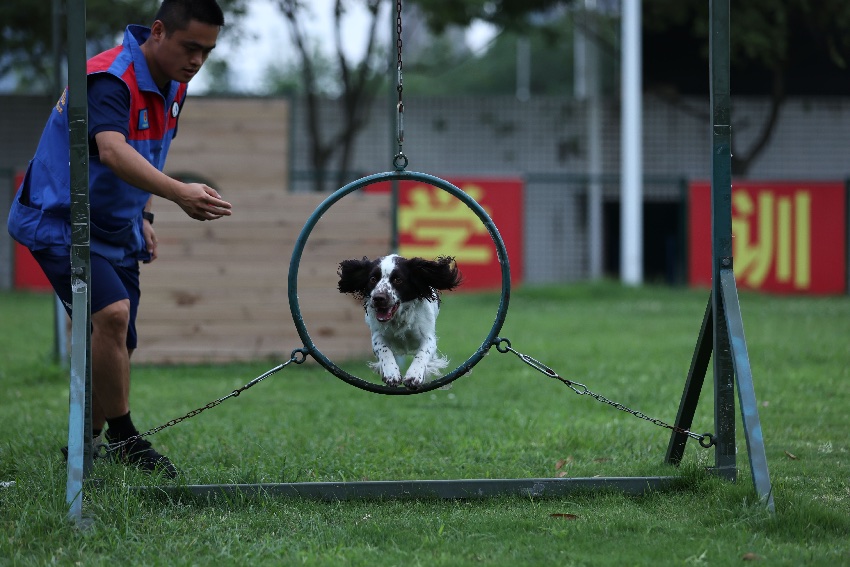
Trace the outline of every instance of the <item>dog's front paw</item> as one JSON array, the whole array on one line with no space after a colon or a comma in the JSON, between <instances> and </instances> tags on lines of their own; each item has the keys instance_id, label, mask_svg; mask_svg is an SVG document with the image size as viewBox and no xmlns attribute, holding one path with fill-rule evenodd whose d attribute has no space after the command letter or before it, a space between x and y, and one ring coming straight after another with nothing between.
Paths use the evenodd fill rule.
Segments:
<instances>
[{"instance_id":1,"label":"dog's front paw","mask_svg":"<svg viewBox=\"0 0 850 567\"><path fill-rule=\"evenodd\" d=\"M402 381L401 372L397 362L389 349L376 349L377 361L368 364L381 378L385 384L392 387L399 386Z\"/></svg>"},{"instance_id":2,"label":"dog's front paw","mask_svg":"<svg viewBox=\"0 0 850 567\"><path fill-rule=\"evenodd\" d=\"M412 373L408 372L403 381L404 386L412 390L417 390L423 385L424 381L424 373Z\"/></svg>"},{"instance_id":3,"label":"dog's front paw","mask_svg":"<svg viewBox=\"0 0 850 567\"><path fill-rule=\"evenodd\" d=\"M398 373L390 375L382 375L382 379L384 383L388 386L393 387L399 386L402 381L401 375Z\"/></svg>"}]
</instances>

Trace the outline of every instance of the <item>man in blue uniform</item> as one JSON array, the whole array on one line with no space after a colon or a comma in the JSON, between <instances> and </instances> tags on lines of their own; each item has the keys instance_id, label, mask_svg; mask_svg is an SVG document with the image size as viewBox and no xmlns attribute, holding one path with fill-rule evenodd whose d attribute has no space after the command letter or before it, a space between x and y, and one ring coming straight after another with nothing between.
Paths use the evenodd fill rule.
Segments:
<instances>
[{"instance_id":1,"label":"man in blue uniform","mask_svg":"<svg viewBox=\"0 0 850 567\"><path fill-rule=\"evenodd\" d=\"M214 47L225 17L215 0L163 0L151 27L127 26L122 44L87 61L88 87L92 328L92 422L95 439L107 426L106 439L121 462L174 477L178 473L169 459L152 448L150 442L140 437L129 415L130 358L137 344L135 322L139 299L139 262L149 262L157 258L157 242L153 227L152 199L154 195L173 201L190 217L203 222L231 215L231 205L206 184L180 182L162 172L186 94L186 84L194 77ZM52 111L35 154L11 208L8 224L10 234L33 253L69 313L71 304L70 229L70 184L67 89Z\"/></svg>"}]
</instances>

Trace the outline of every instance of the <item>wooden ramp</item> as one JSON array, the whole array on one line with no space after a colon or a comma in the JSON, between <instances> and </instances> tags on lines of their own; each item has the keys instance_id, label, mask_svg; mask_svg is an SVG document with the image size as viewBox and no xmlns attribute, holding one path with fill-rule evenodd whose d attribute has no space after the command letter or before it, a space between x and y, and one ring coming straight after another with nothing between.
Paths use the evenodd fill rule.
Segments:
<instances>
[{"instance_id":1,"label":"wooden ramp","mask_svg":"<svg viewBox=\"0 0 850 567\"><path fill-rule=\"evenodd\" d=\"M175 204L156 198L154 206L159 259L141 267L142 298L138 317L139 347L133 358L134 362L157 363L221 362L287 358L292 350L302 346L289 312L287 279L292 248L308 217L327 196L323 194L289 194L286 189L287 102L280 100L253 100L189 99L167 167L169 174L207 179L233 205L234 215L211 223L191 220ZM369 338L360 304L336 291L338 264L342 259L386 254L390 247L389 198L357 192L346 197L325 214L313 230L300 262L298 289L302 314L314 343L329 357L339 359L371 356Z\"/></svg>"}]
</instances>

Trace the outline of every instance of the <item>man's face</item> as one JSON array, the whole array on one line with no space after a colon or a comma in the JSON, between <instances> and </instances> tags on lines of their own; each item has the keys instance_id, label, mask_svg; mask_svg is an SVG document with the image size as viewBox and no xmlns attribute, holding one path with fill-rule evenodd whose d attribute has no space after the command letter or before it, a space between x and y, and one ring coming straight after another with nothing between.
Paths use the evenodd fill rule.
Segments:
<instances>
[{"instance_id":1,"label":"man's face","mask_svg":"<svg viewBox=\"0 0 850 567\"><path fill-rule=\"evenodd\" d=\"M182 83L187 83L196 75L214 47L219 33L219 27L191 20L187 28L182 30L167 31L158 19L153 25L151 31L151 37L147 40L153 42L152 49L154 64L151 69L152 76L157 83L161 85L168 80L172 80Z\"/></svg>"}]
</instances>

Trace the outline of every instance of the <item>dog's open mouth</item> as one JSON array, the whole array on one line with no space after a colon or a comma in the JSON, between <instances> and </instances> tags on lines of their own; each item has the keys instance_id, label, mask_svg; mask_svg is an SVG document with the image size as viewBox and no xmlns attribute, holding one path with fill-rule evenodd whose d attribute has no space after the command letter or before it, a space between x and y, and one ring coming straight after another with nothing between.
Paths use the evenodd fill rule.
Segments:
<instances>
[{"instance_id":1,"label":"dog's open mouth","mask_svg":"<svg viewBox=\"0 0 850 567\"><path fill-rule=\"evenodd\" d=\"M396 303L388 307L375 307L375 313L376 319L380 322L386 322L392 319L398 309L399 305L400 304Z\"/></svg>"}]
</instances>

